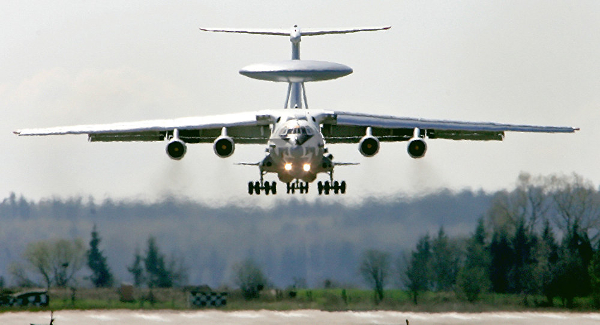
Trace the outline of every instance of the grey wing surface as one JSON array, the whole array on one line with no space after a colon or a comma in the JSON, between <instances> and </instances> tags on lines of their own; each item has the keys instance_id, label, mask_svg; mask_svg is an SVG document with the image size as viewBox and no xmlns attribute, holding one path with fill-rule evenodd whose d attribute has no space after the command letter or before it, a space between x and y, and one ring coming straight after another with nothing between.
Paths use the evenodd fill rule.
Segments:
<instances>
[{"instance_id":1,"label":"grey wing surface","mask_svg":"<svg viewBox=\"0 0 600 325\"><path fill-rule=\"evenodd\" d=\"M261 144L266 143L270 135L270 125L272 118L271 112L255 112L171 119L105 124L81 125L73 126L14 130L18 136L36 136L78 134L87 134L90 141L107 142L152 141L162 141L173 136L175 130L178 130L179 138L183 141L189 143L207 143L212 142L222 134L222 129L226 127L228 136L238 143L252 143Z\"/></svg>"},{"instance_id":2,"label":"grey wing surface","mask_svg":"<svg viewBox=\"0 0 600 325\"><path fill-rule=\"evenodd\" d=\"M365 134L368 127L370 127L373 135L381 141L407 141L414 137L416 127L420 130L420 135L433 139L470 140L488 141L493 140L502 141L506 132L530 132L553 133L572 133L580 129L571 127L544 126L509 124L486 122L474 122L424 119L348 112L336 111L333 115L332 123L323 125L323 135L328 143L358 143Z\"/></svg>"}]
</instances>

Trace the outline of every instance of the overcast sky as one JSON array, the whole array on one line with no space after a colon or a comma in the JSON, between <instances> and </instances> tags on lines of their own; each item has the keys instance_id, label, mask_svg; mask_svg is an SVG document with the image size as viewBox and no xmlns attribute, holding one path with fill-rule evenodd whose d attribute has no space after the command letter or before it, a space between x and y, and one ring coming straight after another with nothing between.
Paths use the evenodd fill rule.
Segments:
<instances>
[{"instance_id":1,"label":"overcast sky","mask_svg":"<svg viewBox=\"0 0 600 325\"><path fill-rule=\"evenodd\" d=\"M234 166L235 162L257 162L265 155L263 146L237 146L235 154L226 160L214 156L211 144L190 145L183 161L171 161L165 153L165 143L87 143L86 136L20 137L11 134L14 129L206 115L283 107L287 85L251 80L238 74L239 69L249 64L290 58L290 40L283 37L202 33L197 27L289 28L295 24L307 28L392 25L390 31L302 38L301 58L331 61L349 65L355 72L342 79L306 85L310 108L358 111L414 117L581 127L577 134L507 134L504 142L429 141L426 157L417 161L408 157L405 143L384 143L377 157L363 158L355 145L330 146L330 151L339 161L360 162L361 166L336 168L336 178L348 181L347 201L373 195L415 194L447 187L492 190L512 187L520 171L538 175L578 173L598 185L600 149L600 1L227 1L4 1L0 2L0 105L1 197L12 191L33 199L54 196L86 195L153 200L169 193L221 204L243 198L247 204L266 204L273 198L247 196L247 181L259 179L256 167ZM308 200L317 198L315 186Z\"/></svg>"}]
</instances>

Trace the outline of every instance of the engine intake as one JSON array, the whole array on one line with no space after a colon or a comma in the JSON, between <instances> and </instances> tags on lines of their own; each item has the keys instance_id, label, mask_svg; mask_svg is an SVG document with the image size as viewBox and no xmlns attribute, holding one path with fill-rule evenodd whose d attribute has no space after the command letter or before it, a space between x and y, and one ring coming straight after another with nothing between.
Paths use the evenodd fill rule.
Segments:
<instances>
[{"instance_id":1,"label":"engine intake","mask_svg":"<svg viewBox=\"0 0 600 325\"><path fill-rule=\"evenodd\" d=\"M178 139L172 139L168 144L166 148L167 153L170 158L175 160L179 160L183 158L186 152L186 145L182 140Z\"/></svg>"},{"instance_id":2,"label":"engine intake","mask_svg":"<svg viewBox=\"0 0 600 325\"><path fill-rule=\"evenodd\" d=\"M224 158L228 157L232 155L235 149L235 145L233 139L229 137L225 136L220 136L220 137L216 139L213 145L213 148L216 155L222 158Z\"/></svg>"},{"instance_id":3,"label":"engine intake","mask_svg":"<svg viewBox=\"0 0 600 325\"><path fill-rule=\"evenodd\" d=\"M426 142L424 140L420 139L414 139L409 142L407 150L410 157L416 159L421 158L425 155L427 148Z\"/></svg>"},{"instance_id":4,"label":"engine intake","mask_svg":"<svg viewBox=\"0 0 600 325\"><path fill-rule=\"evenodd\" d=\"M366 135L360 140L359 145L359 150L362 155L366 157L371 157L377 154L379 150L380 144L378 139L377 138L370 135Z\"/></svg>"}]
</instances>

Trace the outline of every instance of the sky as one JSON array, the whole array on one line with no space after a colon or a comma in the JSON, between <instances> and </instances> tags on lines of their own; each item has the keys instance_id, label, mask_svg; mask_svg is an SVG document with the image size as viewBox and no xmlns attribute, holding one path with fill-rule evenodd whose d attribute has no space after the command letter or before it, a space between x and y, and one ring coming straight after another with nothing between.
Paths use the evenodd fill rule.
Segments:
<instances>
[{"instance_id":1,"label":"sky","mask_svg":"<svg viewBox=\"0 0 600 325\"><path fill-rule=\"evenodd\" d=\"M265 155L262 145L237 145L235 154L224 160L213 154L212 144L190 145L183 161L171 161L165 153L165 143L88 143L86 136L16 137L11 131L22 128L59 126L184 117L283 108L288 85L247 79L237 71L248 64L290 59L290 40L284 37L204 33L198 27L263 28L289 28L296 23L302 28L393 26L387 31L302 38L301 58L338 62L354 68L354 74L338 80L306 84L309 107L425 118L581 127L577 134L537 134L507 133L504 142L429 140L426 157L413 161L406 152L406 143L384 143L375 158L361 157L357 145L333 145L328 148L338 161L359 162L359 166L337 167L334 177L348 182L348 194L326 199L356 202L370 196L416 195L445 188L493 191L513 187L520 172L542 175L577 173L597 185L600 178L600 129L600 1L328 1L4 1L0 2L0 150L3 156L0 171L0 198L13 192L31 199L73 196L152 200L172 195L219 205L235 202L258 206L289 199L281 182L277 198L247 195L247 182L259 179L257 167L237 166L236 162L257 162ZM315 187L305 200L317 200Z\"/></svg>"}]
</instances>

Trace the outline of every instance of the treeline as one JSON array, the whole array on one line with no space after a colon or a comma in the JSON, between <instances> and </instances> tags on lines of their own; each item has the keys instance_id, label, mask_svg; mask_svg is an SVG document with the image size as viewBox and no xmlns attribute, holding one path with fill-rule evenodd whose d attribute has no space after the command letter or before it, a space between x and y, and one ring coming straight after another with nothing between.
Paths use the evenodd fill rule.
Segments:
<instances>
[{"instance_id":1,"label":"treeline","mask_svg":"<svg viewBox=\"0 0 600 325\"><path fill-rule=\"evenodd\" d=\"M212 286L231 285L241 288L246 298L251 299L264 287L351 287L366 284L373 288L377 302L385 299L385 289L396 285L409 290L415 303L419 303L419 295L425 291L454 292L470 301L475 301L485 292L521 294L525 301L541 305L553 305L555 296L561 298L564 306L572 307L576 297L593 296L600 308L600 194L590 182L577 175L537 177L521 174L514 189L491 194L467 192L453 193L447 191L409 200L367 201L361 205L347 207L340 203L308 203L294 200L277 204L272 209L250 209L246 207L212 208L189 202L172 200L153 204L112 202L94 203L93 199L49 200L35 204L13 195L0 204L0 215L11 230L2 229L0 236L3 245L12 239L22 248L13 250L6 244L4 261L13 261L6 274L13 284L24 285L64 286L93 285L98 287L111 286L125 280L144 287L167 287L206 283ZM90 238L89 245L84 245L83 237Z\"/></svg>"},{"instance_id":2,"label":"treeline","mask_svg":"<svg viewBox=\"0 0 600 325\"><path fill-rule=\"evenodd\" d=\"M49 198L35 202L14 194L0 201L0 277L4 277L6 285L15 285L16 280L9 274L9 266L14 263L24 264L23 256L29 244L37 242L53 242L58 240L81 241L86 251L95 225L103 240L100 245L114 276L114 283L135 282L129 270L137 254L144 258L148 240L152 236L165 258L167 266L173 264L186 269L188 285L207 284L212 287L234 283L234 265L250 257L258 264L273 285L282 288L300 281L311 287L323 286L325 282L348 285L363 285L357 267L363 251L370 248L398 252L413 245L421 233L435 231L443 224L450 235L468 234L478 219L488 208L493 194L469 191L454 192L443 190L437 193L416 197L367 198L361 204L344 202L340 199L325 198L310 202L295 198L278 199L274 197L271 207L250 207L233 204L222 207L214 207L209 204L188 201L182 198L168 197L156 202L103 200L98 202L93 198ZM85 266L78 274L78 285L91 286L87 278L89 271ZM45 286L44 280L30 275L33 281Z\"/></svg>"},{"instance_id":3,"label":"treeline","mask_svg":"<svg viewBox=\"0 0 600 325\"><path fill-rule=\"evenodd\" d=\"M440 291L455 290L471 302L485 292L521 294L528 303L527 296L533 297L538 296L545 297L545 301L535 301L538 305L553 306L555 297L559 297L565 307L572 307L575 297L593 296L596 307L600 308L600 243L598 239L600 228L600 196L591 183L576 175L569 176L533 177L524 174L519 177L518 186L512 191L504 191L496 194L487 213L478 223L470 238L464 240L449 238L441 227L436 236L423 235L406 260L406 266L403 273L403 281L417 304L419 292L428 291Z\"/></svg>"}]
</instances>

